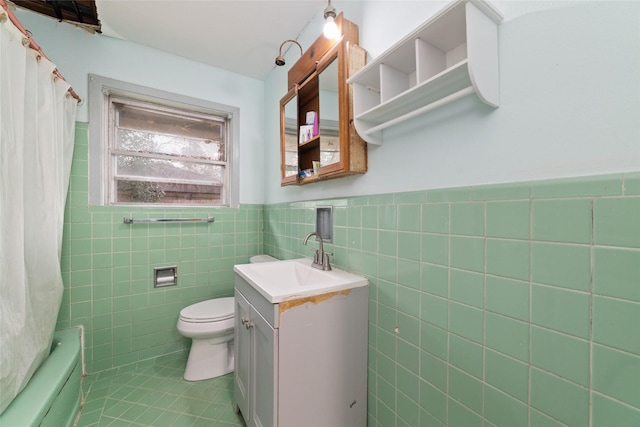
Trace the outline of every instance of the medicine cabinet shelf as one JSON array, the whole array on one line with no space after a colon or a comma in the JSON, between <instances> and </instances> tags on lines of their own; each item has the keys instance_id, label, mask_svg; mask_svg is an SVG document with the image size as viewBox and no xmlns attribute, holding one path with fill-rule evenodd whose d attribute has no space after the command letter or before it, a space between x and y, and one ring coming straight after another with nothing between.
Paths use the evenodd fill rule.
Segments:
<instances>
[{"instance_id":1,"label":"medicine cabinet shelf","mask_svg":"<svg viewBox=\"0 0 640 427\"><path fill-rule=\"evenodd\" d=\"M474 93L485 103L494 107L499 107L498 25L502 20L502 15L492 6L483 0L455 0L423 24L364 67L347 81L353 88L354 125L361 137L369 143L380 145L383 141L383 130L397 124Z\"/></svg>"}]
</instances>

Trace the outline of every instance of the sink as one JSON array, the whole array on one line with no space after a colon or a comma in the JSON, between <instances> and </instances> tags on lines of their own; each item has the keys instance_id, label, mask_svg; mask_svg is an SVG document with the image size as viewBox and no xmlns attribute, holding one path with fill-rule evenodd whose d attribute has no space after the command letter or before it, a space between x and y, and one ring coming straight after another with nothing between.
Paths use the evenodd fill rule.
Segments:
<instances>
[{"instance_id":1,"label":"sink","mask_svg":"<svg viewBox=\"0 0 640 427\"><path fill-rule=\"evenodd\" d=\"M251 264L234 265L234 271L244 279L270 302L275 303L298 298L345 290L357 287L365 286L369 283L366 278L349 273L340 269L334 268L330 271L324 271L311 267L312 260L307 258Z\"/></svg>"}]
</instances>

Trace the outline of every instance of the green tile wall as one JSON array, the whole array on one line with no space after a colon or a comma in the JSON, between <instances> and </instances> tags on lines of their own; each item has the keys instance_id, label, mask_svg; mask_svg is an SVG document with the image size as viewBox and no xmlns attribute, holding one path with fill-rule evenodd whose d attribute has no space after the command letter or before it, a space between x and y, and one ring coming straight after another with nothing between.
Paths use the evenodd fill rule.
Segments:
<instances>
[{"instance_id":1,"label":"green tile wall","mask_svg":"<svg viewBox=\"0 0 640 427\"><path fill-rule=\"evenodd\" d=\"M304 235L314 229L314 206L334 205L334 242L324 246L334 254L332 264L368 277L371 286L369 321L369 427L440 426L494 426L501 427L572 426L615 427L640 426L640 188L640 173L636 173L436 190L268 205L264 207L263 251L279 258L307 257L316 245L302 246Z\"/></svg>"},{"instance_id":2,"label":"green tile wall","mask_svg":"<svg viewBox=\"0 0 640 427\"><path fill-rule=\"evenodd\" d=\"M88 206L87 123L77 123L75 148L65 218L62 259L62 268L65 287L57 328L82 325L85 331L85 359L87 372L95 372L174 352L187 350L191 342L176 331L176 324L180 310L188 305L208 298L233 295L233 264L247 262L249 257L262 251L262 205L245 205L238 208L145 208ZM123 224L123 217L205 217L209 215L215 216L215 223ZM178 286L154 289L152 282L154 267L178 265Z\"/></svg>"},{"instance_id":3,"label":"green tile wall","mask_svg":"<svg viewBox=\"0 0 640 427\"><path fill-rule=\"evenodd\" d=\"M188 349L189 341L178 334L175 326L180 308L203 299L233 294L233 264L246 262L251 255L263 252L284 259L310 255L316 244L301 245L305 234L314 229L315 205L334 205L334 242L326 245L335 265L368 277L371 285L368 368L369 427L440 426L560 426L623 427L640 424L640 334L636 333L640 320L640 172L525 183L517 183L266 205L244 205L237 209L141 208L87 206L88 168L87 124L78 122L63 240L62 266L65 290L57 328L81 325L85 328L85 361L89 373ZM217 219L213 224L123 224L122 217L199 217L211 214ZM155 290L151 283L153 266L178 265L179 286Z\"/></svg>"}]
</instances>

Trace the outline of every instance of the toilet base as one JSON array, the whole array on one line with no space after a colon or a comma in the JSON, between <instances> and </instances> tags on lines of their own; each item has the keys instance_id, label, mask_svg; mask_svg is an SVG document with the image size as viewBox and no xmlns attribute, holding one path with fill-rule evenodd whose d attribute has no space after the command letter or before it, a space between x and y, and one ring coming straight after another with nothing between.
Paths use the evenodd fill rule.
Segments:
<instances>
[{"instance_id":1,"label":"toilet base","mask_svg":"<svg viewBox=\"0 0 640 427\"><path fill-rule=\"evenodd\" d=\"M217 342L219 340L205 339L193 339L183 378L188 381L197 381L215 378L224 375L233 371L234 365L234 361L233 340L221 342ZM211 342L217 343L213 344Z\"/></svg>"}]
</instances>

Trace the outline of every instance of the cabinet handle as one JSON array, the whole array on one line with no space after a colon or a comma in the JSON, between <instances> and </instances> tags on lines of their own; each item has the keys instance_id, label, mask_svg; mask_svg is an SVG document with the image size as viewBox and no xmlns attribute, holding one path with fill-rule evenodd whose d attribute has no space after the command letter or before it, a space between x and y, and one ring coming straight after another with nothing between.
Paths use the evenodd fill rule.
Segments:
<instances>
[{"instance_id":1,"label":"cabinet handle","mask_svg":"<svg viewBox=\"0 0 640 427\"><path fill-rule=\"evenodd\" d=\"M250 322L250 319L246 318L242 318L241 321L242 325L244 325L246 329L249 329L253 327L254 326L253 322Z\"/></svg>"}]
</instances>

